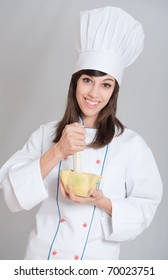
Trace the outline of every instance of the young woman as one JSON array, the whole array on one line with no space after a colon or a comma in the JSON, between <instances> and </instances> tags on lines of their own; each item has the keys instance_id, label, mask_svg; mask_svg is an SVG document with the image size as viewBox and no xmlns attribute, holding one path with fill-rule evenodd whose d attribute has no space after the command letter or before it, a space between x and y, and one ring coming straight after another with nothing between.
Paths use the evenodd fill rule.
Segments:
<instances>
[{"instance_id":1,"label":"young woman","mask_svg":"<svg viewBox=\"0 0 168 280\"><path fill-rule=\"evenodd\" d=\"M67 106L65 114L62 120L57 127L55 142L57 143L54 148L55 157L53 157L53 149L52 149L42 156L40 161L41 167L41 171L43 179L48 175L52 168L61 160L75 153L86 149L85 136L86 138L86 128L92 128L94 139L95 140L89 143L89 147L97 149L105 146L111 142L115 133L115 124L118 129L118 133L122 133L124 131L124 127L116 117L117 99L119 86L113 77L100 71L92 70L81 70L73 75L70 87ZM111 203L108 199L104 197L101 190L97 190L91 193L93 197L89 198L82 198L74 195L71 189L69 189L69 195L66 194L61 183L61 191L64 198L69 198L77 202L93 204L103 209L111 215L112 209ZM79 124L80 119L84 125Z\"/></svg>"},{"instance_id":2,"label":"young woman","mask_svg":"<svg viewBox=\"0 0 168 280\"><path fill-rule=\"evenodd\" d=\"M94 37L95 46L98 42L99 48L93 49L93 43L90 51L82 49L77 65L71 80L65 114L60 122L55 121L41 126L37 131L33 133L29 140L21 150L14 154L0 170L0 184L3 188L5 199L11 211L29 210L41 202L41 206L36 217L36 227L30 235L25 259L53 259L57 260L80 259L119 259L120 242L133 239L149 226L153 218L162 196L162 185L158 169L150 149L143 139L135 132L125 127L116 117L117 99L124 65L132 63L141 51L143 33L141 27L131 16L118 8L106 7L83 13L81 17L81 28L82 38L81 49L84 45L87 37L87 48ZM90 191L90 198L75 196L70 185L67 194L64 190L64 187L60 180L60 170L73 168L73 154L80 151L82 171L102 175L102 180L98 188ZM121 61L114 56L114 45L117 53L119 49ZM91 32L91 36L85 36L84 31ZM121 30L123 30L123 21L126 27L121 37ZM110 51L104 48L110 45ZM115 41L111 40L115 35ZM108 37L113 43L109 43ZM106 31L110 36L106 36Z\"/></svg>"}]
</instances>

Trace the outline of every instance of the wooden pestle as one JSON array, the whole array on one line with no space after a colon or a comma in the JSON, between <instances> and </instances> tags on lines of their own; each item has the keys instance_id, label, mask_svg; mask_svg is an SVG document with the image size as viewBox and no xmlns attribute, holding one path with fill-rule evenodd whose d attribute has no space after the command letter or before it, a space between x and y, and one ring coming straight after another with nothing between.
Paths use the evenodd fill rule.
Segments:
<instances>
[{"instance_id":1,"label":"wooden pestle","mask_svg":"<svg viewBox=\"0 0 168 280\"><path fill-rule=\"evenodd\" d=\"M79 173L81 173L81 161L80 152L78 152L74 154L73 157L73 171ZM84 122L82 118L80 117L79 116L80 123L84 125Z\"/></svg>"},{"instance_id":2,"label":"wooden pestle","mask_svg":"<svg viewBox=\"0 0 168 280\"><path fill-rule=\"evenodd\" d=\"M73 157L73 168L74 172L81 173L81 163L80 152L78 152L74 154Z\"/></svg>"}]
</instances>

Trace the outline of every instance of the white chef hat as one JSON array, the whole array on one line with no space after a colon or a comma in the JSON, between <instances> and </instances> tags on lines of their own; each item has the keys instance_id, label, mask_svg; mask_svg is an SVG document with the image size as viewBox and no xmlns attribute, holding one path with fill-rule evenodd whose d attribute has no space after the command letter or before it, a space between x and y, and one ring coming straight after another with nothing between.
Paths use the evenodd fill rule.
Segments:
<instances>
[{"instance_id":1,"label":"white chef hat","mask_svg":"<svg viewBox=\"0 0 168 280\"><path fill-rule=\"evenodd\" d=\"M124 68L125 68L134 62L139 55L143 49L144 39L144 34L143 29L141 24L137 21L130 15L122 9L115 7L105 7L87 11L81 12L80 17L80 25L78 41L77 45L78 59L75 67L74 72L85 69L89 69L98 70L106 73L113 76L117 80L120 86L121 82Z\"/></svg>"}]
</instances>

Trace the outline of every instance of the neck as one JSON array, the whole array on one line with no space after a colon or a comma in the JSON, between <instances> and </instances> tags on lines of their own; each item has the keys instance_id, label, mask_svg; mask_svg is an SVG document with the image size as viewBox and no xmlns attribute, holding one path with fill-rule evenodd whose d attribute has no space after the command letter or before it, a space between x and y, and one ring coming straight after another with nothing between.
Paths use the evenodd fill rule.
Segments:
<instances>
[{"instance_id":1,"label":"neck","mask_svg":"<svg viewBox=\"0 0 168 280\"><path fill-rule=\"evenodd\" d=\"M96 128L96 120L89 117L83 116L82 119L85 127L88 128Z\"/></svg>"}]
</instances>

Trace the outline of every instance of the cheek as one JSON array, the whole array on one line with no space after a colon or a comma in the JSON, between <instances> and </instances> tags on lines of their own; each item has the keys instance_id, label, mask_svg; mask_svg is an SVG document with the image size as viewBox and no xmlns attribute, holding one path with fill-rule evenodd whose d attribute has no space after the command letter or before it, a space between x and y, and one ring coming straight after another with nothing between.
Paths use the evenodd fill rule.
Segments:
<instances>
[{"instance_id":1,"label":"cheek","mask_svg":"<svg viewBox=\"0 0 168 280\"><path fill-rule=\"evenodd\" d=\"M83 96L85 96L86 95L88 91L87 87L84 86L79 83L77 86L76 91L76 99L80 101L81 99L82 101Z\"/></svg>"},{"instance_id":2,"label":"cheek","mask_svg":"<svg viewBox=\"0 0 168 280\"><path fill-rule=\"evenodd\" d=\"M80 92L80 88L79 84L77 84L76 91L76 97L78 97Z\"/></svg>"},{"instance_id":3,"label":"cheek","mask_svg":"<svg viewBox=\"0 0 168 280\"><path fill-rule=\"evenodd\" d=\"M80 81L77 85L76 90L76 96L80 96L82 93L82 87L80 83Z\"/></svg>"},{"instance_id":4,"label":"cheek","mask_svg":"<svg viewBox=\"0 0 168 280\"><path fill-rule=\"evenodd\" d=\"M76 99L79 106L82 101L82 97L83 95L80 87L78 86L77 85L76 92Z\"/></svg>"},{"instance_id":5,"label":"cheek","mask_svg":"<svg viewBox=\"0 0 168 280\"><path fill-rule=\"evenodd\" d=\"M102 96L103 101L107 104L109 101L112 95L113 94L107 93Z\"/></svg>"},{"instance_id":6,"label":"cheek","mask_svg":"<svg viewBox=\"0 0 168 280\"><path fill-rule=\"evenodd\" d=\"M79 100L81 95L80 92L79 88L77 88L76 91L76 96L77 102Z\"/></svg>"},{"instance_id":7,"label":"cheek","mask_svg":"<svg viewBox=\"0 0 168 280\"><path fill-rule=\"evenodd\" d=\"M114 87L111 91L110 89L109 92L106 92L105 99L106 103L108 103L114 92Z\"/></svg>"}]
</instances>

